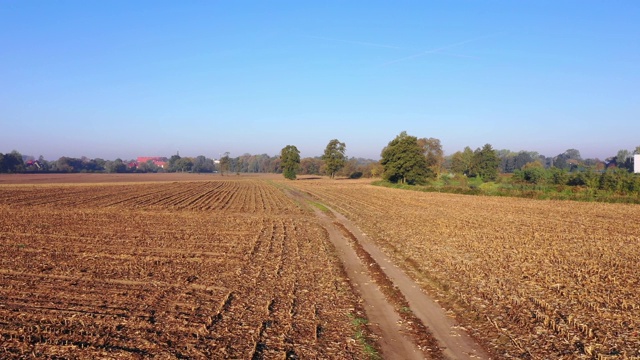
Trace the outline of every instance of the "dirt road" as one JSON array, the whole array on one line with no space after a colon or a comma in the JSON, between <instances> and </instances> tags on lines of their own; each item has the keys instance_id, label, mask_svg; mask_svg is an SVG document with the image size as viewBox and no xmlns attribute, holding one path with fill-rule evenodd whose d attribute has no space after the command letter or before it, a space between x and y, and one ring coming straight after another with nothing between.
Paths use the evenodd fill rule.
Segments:
<instances>
[{"instance_id":1,"label":"dirt road","mask_svg":"<svg viewBox=\"0 0 640 360\"><path fill-rule=\"evenodd\" d=\"M379 343L384 359L490 359L488 353L479 346L440 306L422 291L418 285L399 268L352 223L342 215L323 205L325 212L314 208L319 221L328 232L349 277L363 300L366 314L370 322L376 325L380 338ZM375 281L370 270L374 264L364 263L345 235L345 231L358 247L364 250L405 298L410 308L403 310L412 312L429 330L431 334L422 334L422 336L433 336L437 342L439 349L420 349L416 342L416 336L411 336L396 308L388 299ZM306 195L289 189L288 194L299 201L310 202Z\"/></svg>"}]
</instances>

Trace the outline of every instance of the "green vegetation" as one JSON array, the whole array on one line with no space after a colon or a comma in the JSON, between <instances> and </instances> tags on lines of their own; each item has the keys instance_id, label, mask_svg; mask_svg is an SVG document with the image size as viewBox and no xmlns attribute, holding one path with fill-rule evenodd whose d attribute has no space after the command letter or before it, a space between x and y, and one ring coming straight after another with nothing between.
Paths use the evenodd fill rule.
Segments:
<instances>
[{"instance_id":1,"label":"green vegetation","mask_svg":"<svg viewBox=\"0 0 640 360\"><path fill-rule=\"evenodd\" d=\"M291 180L296 180L296 174L300 166L300 152L294 145L288 145L281 150L281 162L280 164L283 170L284 177Z\"/></svg>"},{"instance_id":2,"label":"green vegetation","mask_svg":"<svg viewBox=\"0 0 640 360\"><path fill-rule=\"evenodd\" d=\"M356 316L351 313L348 313L351 322L355 329L354 339L360 343L363 347L365 352L370 360L377 360L382 359L376 348L372 345L372 341L368 338L367 334L366 325L368 324L368 320L364 318Z\"/></svg>"},{"instance_id":3,"label":"green vegetation","mask_svg":"<svg viewBox=\"0 0 640 360\"><path fill-rule=\"evenodd\" d=\"M313 206L317 208L323 212L327 213L331 213L331 211L324 205L320 203L311 201L309 203Z\"/></svg>"},{"instance_id":4,"label":"green vegetation","mask_svg":"<svg viewBox=\"0 0 640 360\"><path fill-rule=\"evenodd\" d=\"M343 143L336 139L332 139L329 143L325 149L322 159L326 168L327 174L333 179L338 171L344 167L346 162L346 157L345 155L346 147L345 143Z\"/></svg>"},{"instance_id":5,"label":"green vegetation","mask_svg":"<svg viewBox=\"0 0 640 360\"><path fill-rule=\"evenodd\" d=\"M404 130L384 148L381 155L382 158L380 162L384 166L383 178L391 183L410 184L421 184L425 183L426 179L434 176L433 172L428 168L427 160L423 153L423 149L418 142L417 137L408 135Z\"/></svg>"},{"instance_id":6,"label":"green vegetation","mask_svg":"<svg viewBox=\"0 0 640 360\"><path fill-rule=\"evenodd\" d=\"M610 170L601 173L593 171L575 172L570 173L556 168L546 169L535 166L530 166L512 175L503 175L499 177L495 181L485 182L479 177L473 178L462 175L444 175L439 179L420 186L411 186L383 181L373 182L374 185L429 192L439 192L471 195L504 196L543 199L631 203L640 204L640 175L618 169Z\"/></svg>"},{"instance_id":7,"label":"green vegetation","mask_svg":"<svg viewBox=\"0 0 640 360\"><path fill-rule=\"evenodd\" d=\"M499 172L498 168L500 164L500 160L496 152L490 144L485 144L482 149L478 149L474 152L469 169L469 176L482 178L486 181L494 181L497 179Z\"/></svg>"}]
</instances>

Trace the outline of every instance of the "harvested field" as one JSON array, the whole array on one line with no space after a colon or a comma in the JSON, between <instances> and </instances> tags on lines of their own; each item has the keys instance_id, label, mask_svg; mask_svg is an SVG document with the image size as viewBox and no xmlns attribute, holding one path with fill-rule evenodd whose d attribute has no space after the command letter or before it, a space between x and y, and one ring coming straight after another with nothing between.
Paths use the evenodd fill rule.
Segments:
<instances>
[{"instance_id":1,"label":"harvested field","mask_svg":"<svg viewBox=\"0 0 640 360\"><path fill-rule=\"evenodd\" d=\"M20 185L29 184L73 184L106 183L110 184L117 183L128 183L180 181L203 181L223 179L231 179L253 177L259 176L254 174L244 174L241 176L233 175L221 177L219 174L191 173L76 173L72 174L46 173L16 174L6 174L2 173L0 176L0 184L16 184ZM260 177L271 177L276 178L276 175L265 175L261 174Z\"/></svg>"},{"instance_id":2,"label":"harvested field","mask_svg":"<svg viewBox=\"0 0 640 360\"><path fill-rule=\"evenodd\" d=\"M354 329L349 316L356 313L359 301L353 293L324 230L314 218L267 181L248 178L232 179L217 178L209 181L195 181L111 184L9 185L0 186L0 358L42 357L87 358L136 358L140 357L278 359L339 358L366 358L362 344L353 340Z\"/></svg>"},{"instance_id":3,"label":"harvested field","mask_svg":"<svg viewBox=\"0 0 640 360\"><path fill-rule=\"evenodd\" d=\"M462 324L498 358L551 359L630 359L640 357L640 222L640 208L636 205L543 201L513 198L481 197L407 191L372 186L362 181L307 180L295 182L295 186L348 217L383 249L431 294L452 310Z\"/></svg>"}]
</instances>

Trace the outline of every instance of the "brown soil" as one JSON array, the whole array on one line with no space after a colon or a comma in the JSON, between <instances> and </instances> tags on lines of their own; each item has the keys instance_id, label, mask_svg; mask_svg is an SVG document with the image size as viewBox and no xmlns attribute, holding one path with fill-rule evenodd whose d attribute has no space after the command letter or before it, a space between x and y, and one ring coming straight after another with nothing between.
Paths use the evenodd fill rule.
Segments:
<instances>
[{"instance_id":1,"label":"brown soil","mask_svg":"<svg viewBox=\"0 0 640 360\"><path fill-rule=\"evenodd\" d=\"M215 180L227 179L231 180L241 178L253 178L257 177L266 178L282 178L275 174L248 174L236 175L235 173L227 174L223 176L218 173L213 174L183 173L115 173L111 174L99 173L77 173L67 174L45 173L33 173L31 174L0 174L0 184L61 184L65 183L74 184L101 183L153 182L174 181L184 181Z\"/></svg>"},{"instance_id":2,"label":"brown soil","mask_svg":"<svg viewBox=\"0 0 640 360\"><path fill-rule=\"evenodd\" d=\"M408 331L391 303L387 301L384 294L368 273L366 265L361 262L355 251L344 238L338 228L334 226L331 219L320 210L316 210L320 223L328 232L330 240L336 248L339 257L350 280L364 302L364 308L368 319L375 327L374 331L379 337L378 344L385 359L424 359L425 357L407 333Z\"/></svg>"},{"instance_id":3,"label":"brown soil","mask_svg":"<svg viewBox=\"0 0 640 360\"><path fill-rule=\"evenodd\" d=\"M366 314L370 321L376 324L381 337L379 341L383 356L387 359L416 359L420 358L435 359L490 359L488 353L469 336L441 306L422 291L419 286L399 268L353 224L341 214L327 207L330 212L315 211L321 223L329 232L330 238L337 250L350 279L359 290L365 305ZM302 201L307 197L300 192L289 190L287 194Z\"/></svg>"},{"instance_id":4,"label":"brown soil","mask_svg":"<svg viewBox=\"0 0 640 360\"><path fill-rule=\"evenodd\" d=\"M448 315L440 305L423 292L417 284L399 268L392 263L390 259L347 219L339 213L335 213L337 221L344 225L357 239L359 243L363 248L380 267L397 288L404 296L409 305L410 309L427 327L437 340L445 357L451 359L489 359L490 357L455 321L453 317Z\"/></svg>"}]
</instances>

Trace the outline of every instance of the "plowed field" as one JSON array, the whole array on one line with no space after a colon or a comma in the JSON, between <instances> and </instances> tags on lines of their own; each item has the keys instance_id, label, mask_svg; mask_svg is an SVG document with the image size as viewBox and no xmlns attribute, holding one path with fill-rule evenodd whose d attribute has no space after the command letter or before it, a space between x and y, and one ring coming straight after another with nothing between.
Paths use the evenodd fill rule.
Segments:
<instances>
[{"instance_id":1,"label":"plowed field","mask_svg":"<svg viewBox=\"0 0 640 360\"><path fill-rule=\"evenodd\" d=\"M365 358L362 346L352 339L354 330L349 317L359 305L328 242L326 231L306 212L267 181L252 179L182 182L52 185L0 185L0 358L40 357L89 358L122 358L157 357L206 359L219 358L262 359Z\"/></svg>"},{"instance_id":2,"label":"plowed field","mask_svg":"<svg viewBox=\"0 0 640 360\"><path fill-rule=\"evenodd\" d=\"M418 192L375 187L361 181L295 181L295 186L348 217L429 292L450 308L464 326L498 358L551 359L638 359L640 353L640 205L627 205L530 200L526 199L484 197Z\"/></svg>"}]
</instances>

